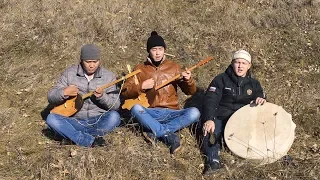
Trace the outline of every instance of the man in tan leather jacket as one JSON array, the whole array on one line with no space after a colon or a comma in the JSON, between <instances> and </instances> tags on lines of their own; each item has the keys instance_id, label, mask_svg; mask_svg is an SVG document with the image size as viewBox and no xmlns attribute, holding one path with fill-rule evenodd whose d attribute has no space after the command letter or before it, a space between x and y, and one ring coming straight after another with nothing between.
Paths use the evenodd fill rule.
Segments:
<instances>
[{"instance_id":1,"label":"man in tan leather jacket","mask_svg":"<svg viewBox=\"0 0 320 180\"><path fill-rule=\"evenodd\" d=\"M177 89L178 85L185 94L190 95L196 92L196 88L194 80L191 77L191 72L187 71L183 72L178 64L172 61L166 59L164 53L166 46L162 37L157 34L157 32L153 31L147 42L147 50L149 55L144 63L136 66L135 70L140 69L142 72L137 75L138 83L135 83L134 78L131 78L126 81L122 94L126 99L137 98L142 93L148 93L148 91L154 91L154 87L155 87L165 82L169 79L178 74L181 74L181 78L168 84L152 93L155 95L150 103L150 107L146 108L136 103L131 109L132 116L136 118L142 125L145 131L143 134L147 140L154 144L158 138L170 147L170 153L172 154L179 150L180 146L180 139L174 132L188 126L198 120L200 116L200 112L197 108L193 107L181 110L179 110Z\"/></svg>"}]
</instances>

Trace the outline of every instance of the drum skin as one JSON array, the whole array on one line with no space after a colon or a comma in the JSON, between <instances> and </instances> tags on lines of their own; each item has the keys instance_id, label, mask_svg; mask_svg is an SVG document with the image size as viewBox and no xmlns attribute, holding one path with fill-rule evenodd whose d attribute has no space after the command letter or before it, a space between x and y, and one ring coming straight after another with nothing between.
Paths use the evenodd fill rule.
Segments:
<instances>
[{"instance_id":1,"label":"drum skin","mask_svg":"<svg viewBox=\"0 0 320 180\"><path fill-rule=\"evenodd\" d=\"M272 163L286 155L293 143L295 134L294 132L296 125L293 123L291 114L288 113L280 106L267 102L262 105L254 105L250 104L241 108L232 115L228 121L225 128L224 135L225 140L228 147L233 153L243 158L251 160L260 164Z\"/></svg>"}]
</instances>

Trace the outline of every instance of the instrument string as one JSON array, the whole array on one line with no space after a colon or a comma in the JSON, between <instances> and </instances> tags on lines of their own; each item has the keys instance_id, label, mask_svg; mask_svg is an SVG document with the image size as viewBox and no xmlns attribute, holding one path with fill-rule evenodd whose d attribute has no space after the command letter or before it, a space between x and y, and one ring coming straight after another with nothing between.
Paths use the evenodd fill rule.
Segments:
<instances>
[{"instance_id":1,"label":"instrument string","mask_svg":"<svg viewBox=\"0 0 320 180\"><path fill-rule=\"evenodd\" d=\"M266 122L264 121L265 122L261 122L263 126L264 133L265 143L267 154L266 152L267 157L270 155L267 153L271 150L268 149L267 137L265 125Z\"/></svg>"},{"instance_id":2,"label":"instrument string","mask_svg":"<svg viewBox=\"0 0 320 180\"><path fill-rule=\"evenodd\" d=\"M253 146L248 144L244 141L233 135L230 137L229 135L228 139L231 140L232 140L237 143L245 147L249 148L260 156L262 157L266 155L264 152L257 148Z\"/></svg>"},{"instance_id":3,"label":"instrument string","mask_svg":"<svg viewBox=\"0 0 320 180\"><path fill-rule=\"evenodd\" d=\"M115 106L116 102L116 101L120 99L120 97L124 84L124 83L126 80L124 77L123 84L122 82L121 86L119 90L119 94L118 92L117 97L113 102L112 106L110 106L108 110L100 115L97 121L94 122L96 123L88 124L88 125L92 126L98 123L103 116L107 113Z\"/></svg>"},{"instance_id":4,"label":"instrument string","mask_svg":"<svg viewBox=\"0 0 320 180\"><path fill-rule=\"evenodd\" d=\"M248 148L249 151L249 149L253 151L258 155L265 158L270 159L276 159L276 156L282 155L281 154L276 152L276 144L275 140L276 136L276 127L277 129L276 122L277 118L276 117L278 112L277 112L272 115L274 115L274 119L273 136L273 150L269 149L268 146L267 140L266 125L267 122L266 121L262 121L261 124L263 125L265 142L266 146L266 154L261 150L252 146L252 145L247 144L246 142L235 136L234 137L234 133L229 136L228 139L233 141L243 146ZM271 152L273 157L269 157L269 152Z\"/></svg>"},{"instance_id":5,"label":"instrument string","mask_svg":"<svg viewBox=\"0 0 320 180\"><path fill-rule=\"evenodd\" d=\"M267 138L266 128L265 124L266 124L265 116L259 116L262 117L262 122L259 123L261 123L263 127L264 136L266 151L266 156L269 157L269 153L267 153L271 150L268 149L268 145ZM260 111L261 113L262 107L261 107L259 108L258 109L258 113L261 114Z\"/></svg>"},{"instance_id":6,"label":"instrument string","mask_svg":"<svg viewBox=\"0 0 320 180\"><path fill-rule=\"evenodd\" d=\"M274 135L273 142L274 140L273 144L274 148L273 149L274 153L276 150L275 146L276 142L275 144L276 132L277 125L276 127L277 123L276 125L277 121L276 123L277 117L276 119L277 112L273 114L274 116Z\"/></svg>"}]
</instances>

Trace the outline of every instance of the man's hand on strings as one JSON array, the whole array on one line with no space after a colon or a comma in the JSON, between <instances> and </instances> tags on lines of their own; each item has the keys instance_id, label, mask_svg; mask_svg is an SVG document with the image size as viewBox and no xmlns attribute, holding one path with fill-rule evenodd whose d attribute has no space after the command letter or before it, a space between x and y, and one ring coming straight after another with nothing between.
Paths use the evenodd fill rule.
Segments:
<instances>
[{"instance_id":1,"label":"man's hand on strings","mask_svg":"<svg viewBox=\"0 0 320 180\"><path fill-rule=\"evenodd\" d=\"M63 90L64 96L77 96L77 95L79 91L79 90L76 85L71 85L67 87Z\"/></svg>"},{"instance_id":2,"label":"man's hand on strings","mask_svg":"<svg viewBox=\"0 0 320 180\"><path fill-rule=\"evenodd\" d=\"M191 77L191 71L187 70L187 67L184 72L181 73L181 77L182 75L183 80L188 81Z\"/></svg>"},{"instance_id":3,"label":"man's hand on strings","mask_svg":"<svg viewBox=\"0 0 320 180\"><path fill-rule=\"evenodd\" d=\"M97 87L93 93L97 98L101 97L102 96L104 91L103 90L102 88L98 87L98 89Z\"/></svg>"},{"instance_id":4,"label":"man's hand on strings","mask_svg":"<svg viewBox=\"0 0 320 180\"><path fill-rule=\"evenodd\" d=\"M148 79L144 81L143 81L141 86L143 90L145 90L153 88L155 84L155 82L153 78L149 78L151 79Z\"/></svg>"},{"instance_id":5,"label":"man's hand on strings","mask_svg":"<svg viewBox=\"0 0 320 180\"><path fill-rule=\"evenodd\" d=\"M210 134L214 132L215 126L215 124L213 120L209 120L205 122L203 126L203 132L205 137L208 133L210 133Z\"/></svg>"}]
</instances>

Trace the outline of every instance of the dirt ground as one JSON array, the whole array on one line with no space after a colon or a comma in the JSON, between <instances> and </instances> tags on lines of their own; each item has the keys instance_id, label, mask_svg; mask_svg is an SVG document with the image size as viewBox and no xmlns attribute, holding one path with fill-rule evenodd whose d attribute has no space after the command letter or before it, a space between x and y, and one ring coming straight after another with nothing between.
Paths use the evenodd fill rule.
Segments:
<instances>
[{"instance_id":1,"label":"dirt ground","mask_svg":"<svg viewBox=\"0 0 320 180\"><path fill-rule=\"evenodd\" d=\"M56 1L42 0L38 1L0 0L1 23L0 38L0 179L219 179L320 179L320 82L320 0L220 0L214 1L178 0L174 1L102 0L92 1L86 0ZM143 61L147 55L146 48L146 41L153 29L163 36L167 45L166 52L175 55L173 59L184 67L188 67L209 56L214 56L215 60L194 71L193 75L200 90L205 89L216 75L224 71L230 62L232 53L239 49L247 49L253 57L253 73L265 89L268 101L281 106L291 114L296 125L296 138L288 154L294 159L288 166L280 160L272 164L257 166L243 159L237 157L227 150L221 152L224 168L210 177L202 177L204 159L199 149L194 133L188 129L178 132L183 142L183 149L176 156L170 156L168 148L161 143L156 147L150 147L141 136L139 126L129 119L122 117L123 125L105 137L109 146L96 148L85 148L72 145L62 147L47 128L41 114L47 105L47 93L65 68L79 62L79 51L82 44L95 43L101 47L103 66L119 75L127 73L126 64L133 66ZM181 108L187 103L197 107L201 101L201 91L192 98L179 93Z\"/></svg>"}]
</instances>

